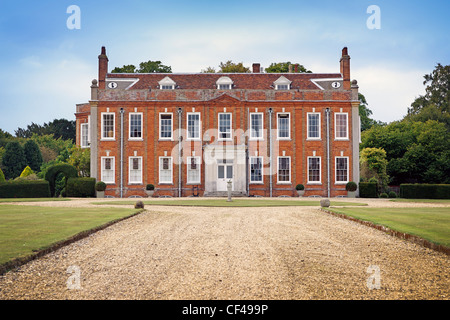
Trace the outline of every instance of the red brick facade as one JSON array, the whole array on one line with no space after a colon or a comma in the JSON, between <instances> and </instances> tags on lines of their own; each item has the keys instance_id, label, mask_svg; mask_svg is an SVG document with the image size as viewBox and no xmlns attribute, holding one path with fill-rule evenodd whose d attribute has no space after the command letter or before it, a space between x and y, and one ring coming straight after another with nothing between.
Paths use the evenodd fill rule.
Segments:
<instances>
[{"instance_id":1,"label":"red brick facade","mask_svg":"<svg viewBox=\"0 0 450 320\"><path fill-rule=\"evenodd\" d=\"M253 64L253 74L117 74L107 73L109 62L103 47L99 60L99 79L93 81L91 88L91 102L77 106L77 144L91 148L91 175L98 180L107 180L106 195L116 197L145 196L145 186L152 183L156 189L155 196L220 195L224 190L223 180L233 180L233 191L244 196L297 196L295 186L302 183L305 187L305 196L333 197L346 194L345 182L359 180L358 154L359 142L358 90L356 82L350 83L350 58L345 47L340 60L341 73L317 74L286 73L280 74L261 73L259 64ZM219 89L220 80L233 81L228 89ZM277 81L286 81L288 87L278 87Z\"/></svg>"}]
</instances>

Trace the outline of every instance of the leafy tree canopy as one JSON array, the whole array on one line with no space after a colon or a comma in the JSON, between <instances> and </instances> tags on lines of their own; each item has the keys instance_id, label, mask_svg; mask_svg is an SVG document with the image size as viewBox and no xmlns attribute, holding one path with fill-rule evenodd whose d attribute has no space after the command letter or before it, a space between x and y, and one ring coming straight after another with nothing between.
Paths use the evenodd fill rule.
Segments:
<instances>
[{"instance_id":1,"label":"leafy tree canopy","mask_svg":"<svg viewBox=\"0 0 450 320\"><path fill-rule=\"evenodd\" d=\"M76 120L56 119L50 122L40 125L33 122L25 128L18 128L15 132L16 137L21 138L31 138L35 134L40 136L43 135L53 135L56 139L60 138L64 140L72 140L73 143L76 138Z\"/></svg>"},{"instance_id":2,"label":"leafy tree canopy","mask_svg":"<svg viewBox=\"0 0 450 320\"><path fill-rule=\"evenodd\" d=\"M292 65L292 72L295 72L295 67L293 66L297 65L297 72L300 73L312 73L312 71L308 70L302 65L297 63L285 62L280 62L278 63L273 63L268 67L265 70L265 72L270 73L288 73L289 71L289 65Z\"/></svg>"},{"instance_id":3,"label":"leafy tree canopy","mask_svg":"<svg viewBox=\"0 0 450 320\"><path fill-rule=\"evenodd\" d=\"M133 65L125 65L122 67L117 67L115 68L110 72L115 73L172 73L172 70L170 66L163 65L161 61L152 61L150 60L146 62L142 62L139 64L139 68L135 68L137 67Z\"/></svg>"},{"instance_id":4,"label":"leafy tree canopy","mask_svg":"<svg viewBox=\"0 0 450 320\"><path fill-rule=\"evenodd\" d=\"M218 73L246 73L250 72L250 68L244 66L242 62L236 63L232 62L232 60L229 60L225 62L226 63L222 62L219 64L219 69ZM216 73L216 72L215 68L211 67L207 67L206 69L200 71L203 73Z\"/></svg>"}]
</instances>

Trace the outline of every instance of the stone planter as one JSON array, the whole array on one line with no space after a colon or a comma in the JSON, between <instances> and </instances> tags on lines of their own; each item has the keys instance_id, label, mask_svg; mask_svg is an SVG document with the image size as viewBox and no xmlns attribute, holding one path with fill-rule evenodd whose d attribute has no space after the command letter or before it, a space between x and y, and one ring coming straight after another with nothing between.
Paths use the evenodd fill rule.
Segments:
<instances>
[{"instance_id":1,"label":"stone planter","mask_svg":"<svg viewBox=\"0 0 450 320\"><path fill-rule=\"evenodd\" d=\"M305 190L297 190L298 195L299 197L303 197L303 196L305 192Z\"/></svg>"},{"instance_id":2,"label":"stone planter","mask_svg":"<svg viewBox=\"0 0 450 320\"><path fill-rule=\"evenodd\" d=\"M96 191L96 197L99 198L104 198L105 196L105 191Z\"/></svg>"},{"instance_id":3,"label":"stone planter","mask_svg":"<svg viewBox=\"0 0 450 320\"><path fill-rule=\"evenodd\" d=\"M148 197L152 197L155 191L156 190L145 190L146 193Z\"/></svg>"},{"instance_id":4,"label":"stone planter","mask_svg":"<svg viewBox=\"0 0 450 320\"><path fill-rule=\"evenodd\" d=\"M356 198L356 191L347 191L347 197L350 198Z\"/></svg>"}]
</instances>

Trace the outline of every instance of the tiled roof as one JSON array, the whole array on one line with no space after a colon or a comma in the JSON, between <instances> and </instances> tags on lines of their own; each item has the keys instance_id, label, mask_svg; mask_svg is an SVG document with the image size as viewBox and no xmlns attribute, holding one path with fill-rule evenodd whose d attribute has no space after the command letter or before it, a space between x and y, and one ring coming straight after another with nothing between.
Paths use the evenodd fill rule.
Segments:
<instances>
[{"instance_id":1,"label":"tiled roof","mask_svg":"<svg viewBox=\"0 0 450 320\"><path fill-rule=\"evenodd\" d=\"M221 77L226 76L232 79L235 89L269 90L275 81L282 76L292 81L291 86L292 89L308 90L316 90L320 89L310 80L329 79L342 79L341 73L318 74L310 73L202 73L188 74L166 73L136 74L112 73L107 73L107 79L140 79L128 90L139 89L146 89L150 88L155 89L158 87L160 81L166 77L172 79L180 89L215 89L217 80Z\"/></svg>"}]
</instances>

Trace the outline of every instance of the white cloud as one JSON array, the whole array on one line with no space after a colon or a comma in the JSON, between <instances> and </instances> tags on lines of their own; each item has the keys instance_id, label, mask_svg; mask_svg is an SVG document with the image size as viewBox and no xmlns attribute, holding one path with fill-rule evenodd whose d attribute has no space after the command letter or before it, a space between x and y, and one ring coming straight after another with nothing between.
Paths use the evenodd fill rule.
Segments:
<instances>
[{"instance_id":1,"label":"white cloud","mask_svg":"<svg viewBox=\"0 0 450 320\"><path fill-rule=\"evenodd\" d=\"M390 122L402 119L407 113L407 109L418 96L424 94L425 90L423 83L423 75L429 72L426 70L404 70L382 66L369 66L361 68L352 69L352 79L357 79L359 87L359 91L366 97L369 107L373 112L372 117L376 120L380 120L386 122Z\"/></svg>"}]
</instances>

